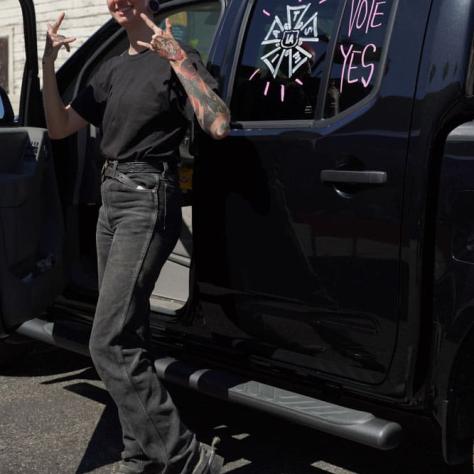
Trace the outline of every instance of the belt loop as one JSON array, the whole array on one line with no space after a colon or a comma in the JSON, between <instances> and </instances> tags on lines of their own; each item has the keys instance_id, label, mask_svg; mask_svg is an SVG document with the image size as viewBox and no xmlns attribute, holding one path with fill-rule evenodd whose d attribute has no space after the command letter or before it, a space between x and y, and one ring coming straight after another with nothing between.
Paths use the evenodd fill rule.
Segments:
<instances>
[{"instance_id":1,"label":"belt loop","mask_svg":"<svg viewBox=\"0 0 474 474\"><path fill-rule=\"evenodd\" d=\"M167 161L163 161L163 170L164 174L167 174L168 168L169 170L169 165Z\"/></svg>"},{"instance_id":2,"label":"belt loop","mask_svg":"<svg viewBox=\"0 0 474 474\"><path fill-rule=\"evenodd\" d=\"M117 168L118 164L118 160L113 160L113 164L112 169L113 167L113 172L115 175Z\"/></svg>"},{"instance_id":3,"label":"belt loop","mask_svg":"<svg viewBox=\"0 0 474 474\"><path fill-rule=\"evenodd\" d=\"M101 168L101 174L100 172L101 180L101 184L104 181L105 177L105 172L107 165L107 160L105 160Z\"/></svg>"}]
</instances>

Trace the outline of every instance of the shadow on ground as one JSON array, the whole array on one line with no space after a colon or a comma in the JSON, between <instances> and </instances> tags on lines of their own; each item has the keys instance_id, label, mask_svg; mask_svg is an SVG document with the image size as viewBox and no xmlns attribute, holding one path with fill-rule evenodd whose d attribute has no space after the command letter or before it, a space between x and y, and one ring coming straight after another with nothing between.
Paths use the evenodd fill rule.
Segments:
<instances>
[{"instance_id":1,"label":"shadow on ground","mask_svg":"<svg viewBox=\"0 0 474 474\"><path fill-rule=\"evenodd\" d=\"M36 341L33 341L29 346L28 351L17 359L14 365L10 365L8 368L4 367L0 368L0 375L5 376L11 375L17 377L45 376L78 370L82 368L86 368L91 366L91 362L89 358L75 353L59 349L53 346Z\"/></svg>"},{"instance_id":2,"label":"shadow on ground","mask_svg":"<svg viewBox=\"0 0 474 474\"><path fill-rule=\"evenodd\" d=\"M437 432L431 421L407 421L404 425L404 436L401 446L393 451L383 452L330 436L251 410L168 385L171 393L186 425L196 432L200 440L209 443L216 434L222 439L220 451L226 460L226 472L237 474L318 474L323 473L396 474L473 474L472 466L448 467L443 464ZM95 427L92 435L80 451L83 455L75 470L76 474L91 472L110 473L119 459L122 447L120 427L115 406L109 395L103 388L89 359L78 355L46 346L40 346L30 354L14 370L15 377L44 376L48 377L39 383L53 387L62 384L62 389L104 406L99 419L90 421Z\"/></svg>"}]
</instances>

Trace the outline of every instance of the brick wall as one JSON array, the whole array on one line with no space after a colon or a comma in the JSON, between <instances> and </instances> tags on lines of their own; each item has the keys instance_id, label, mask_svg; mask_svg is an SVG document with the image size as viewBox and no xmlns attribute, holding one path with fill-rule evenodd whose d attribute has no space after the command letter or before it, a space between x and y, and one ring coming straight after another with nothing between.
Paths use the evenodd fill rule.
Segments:
<instances>
[{"instance_id":1,"label":"brick wall","mask_svg":"<svg viewBox=\"0 0 474 474\"><path fill-rule=\"evenodd\" d=\"M71 45L71 53L67 53L65 49L61 49L56 65L56 69L95 31L111 17L107 9L106 0L35 0L38 42L38 55L40 61L43 53L47 22L53 23L61 11L66 11L66 16L60 29L65 36L74 36L78 39ZM21 8L18 0L1 0L2 7L0 15L0 38L4 37L8 38L9 48L9 63L8 67L9 81L9 94L15 113L18 113L21 86L25 57ZM41 78L41 63L40 65L40 80ZM0 63L0 67L7 66Z\"/></svg>"}]
</instances>

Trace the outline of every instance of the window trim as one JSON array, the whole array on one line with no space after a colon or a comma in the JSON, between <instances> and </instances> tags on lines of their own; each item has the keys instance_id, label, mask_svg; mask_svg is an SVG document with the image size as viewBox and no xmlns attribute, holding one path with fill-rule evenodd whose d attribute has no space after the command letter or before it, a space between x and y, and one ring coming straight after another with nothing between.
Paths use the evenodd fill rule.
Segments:
<instances>
[{"instance_id":1,"label":"window trim","mask_svg":"<svg viewBox=\"0 0 474 474\"><path fill-rule=\"evenodd\" d=\"M318 99L316 107L315 122L317 122L324 119L323 115L327 97L327 89L331 73L336 48L341 30L344 14L350 0L343 0L337 12L338 18L338 22L335 35L331 39L331 41L328 47L327 55L329 59L326 66L321 83L321 90L325 92L318 95Z\"/></svg>"},{"instance_id":2,"label":"window trim","mask_svg":"<svg viewBox=\"0 0 474 474\"><path fill-rule=\"evenodd\" d=\"M323 117L324 110L327 98L325 93L319 95L315 109L314 119L300 120L273 120L251 121L232 121L231 128L234 132L241 129L290 129L313 128L324 128L332 125L336 122L366 107L380 92L388 55L388 48L390 44L399 4L399 0L393 0L392 8L388 22L381 58L373 90L363 99L335 116L328 118ZM231 104L236 80L237 72L244 42L253 10L257 0L249 0L237 38L235 51L229 78L229 85L225 99L227 104ZM343 17L350 0L342 0L337 13L339 17L336 32L328 46L329 59L326 64L321 83L321 90L327 90L335 52L342 26Z\"/></svg>"},{"instance_id":3,"label":"window trim","mask_svg":"<svg viewBox=\"0 0 474 474\"><path fill-rule=\"evenodd\" d=\"M245 11L242 18L242 22L239 31L236 43L235 52L233 57L232 64L229 76L229 85L225 99L225 102L230 105L231 103L234 90L237 71L239 65L240 57L246 33L248 29L250 17L255 4L257 0L250 0L248 3Z\"/></svg>"}]
</instances>

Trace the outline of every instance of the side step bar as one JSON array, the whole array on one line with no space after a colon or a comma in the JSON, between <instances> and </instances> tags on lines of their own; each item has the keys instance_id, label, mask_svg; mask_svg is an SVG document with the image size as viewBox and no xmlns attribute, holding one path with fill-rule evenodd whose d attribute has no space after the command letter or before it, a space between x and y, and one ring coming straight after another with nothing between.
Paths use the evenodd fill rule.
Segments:
<instances>
[{"instance_id":1,"label":"side step bar","mask_svg":"<svg viewBox=\"0 0 474 474\"><path fill-rule=\"evenodd\" d=\"M90 328L84 324L72 321L62 321L52 322L36 318L25 322L16 329L15 333L55 346L89 357L90 353L88 347L88 343L90 335Z\"/></svg>"},{"instance_id":2,"label":"side step bar","mask_svg":"<svg viewBox=\"0 0 474 474\"><path fill-rule=\"evenodd\" d=\"M388 450L397 447L400 441L402 431L401 426L397 423L377 418L371 413L359 411L344 407L254 381L245 380L241 377L219 370L192 367L186 363L170 357L155 359L155 367L159 377L172 383L204 393L214 397L238 403L269 413L329 434L382 450Z\"/></svg>"},{"instance_id":3,"label":"side step bar","mask_svg":"<svg viewBox=\"0 0 474 474\"><path fill-rule=\"evenodd\" d=\"M201 392L214 397L234 402L269 413L329 434L382 450L392 449L398 446L402 431L401 426L397 423L378 418L371 413L355 410L254 381L250 381L240 376L221 370L194 367L187 363L171 357L158 357L154 363L158 376L172 383ZM54 323L38 319L35 319L24 323L17 329L17 333L88 356L88 341L90 329L84 324L61 321Z\"/></svg>"}]
</instances>

